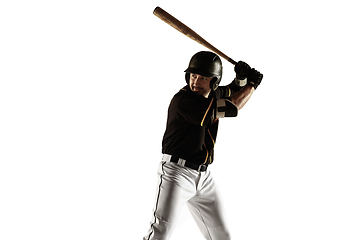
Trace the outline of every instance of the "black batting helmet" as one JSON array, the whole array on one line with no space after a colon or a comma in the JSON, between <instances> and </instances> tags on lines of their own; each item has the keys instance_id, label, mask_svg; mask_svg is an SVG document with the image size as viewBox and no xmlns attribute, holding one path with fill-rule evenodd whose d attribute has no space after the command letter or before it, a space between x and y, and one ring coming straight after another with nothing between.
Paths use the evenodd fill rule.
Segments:
<instances>
[{"instance_id":1,"label":"black batting helmet","mask_svg":"<svg viewBox=\"0 0 360 240\"><path fill-rule=\"evenodd\" d=\"M221 80L222 74L222 64L221 60L219 56L212 52L206 51L202 51L197 53L191 58L188 68L184 71L186 72L185 77L187 83L189 84L190 73L198 74L205 77L211 77L213 78L210 83L210 87L214 90L216 90Z\"/></svg>"}]
</instances>

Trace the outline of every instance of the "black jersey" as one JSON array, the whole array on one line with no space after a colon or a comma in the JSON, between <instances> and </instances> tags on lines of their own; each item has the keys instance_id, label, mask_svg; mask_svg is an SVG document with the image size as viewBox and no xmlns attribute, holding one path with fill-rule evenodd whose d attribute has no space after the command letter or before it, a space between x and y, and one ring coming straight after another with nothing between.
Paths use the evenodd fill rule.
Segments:
<instances>
[{"instance_id":1,"label":"black jersey","mask_svg":"<svg viewBox=\"0 0 360 240\"><path fill-rule=\"evenodd\" d=\"M190 87L188 85L181 89L172 99L168 109L168 115L167 124L162 143L162 153L179 157L197 164L211 164L214 159L214 149L218 127L219 119L215 117L214 111L218 99L229 98L232 94L241 89L233 81L230 85L218 87L217 91L212 91L207 99L202 96L191 91Z\"/></svg>"}]
</instances>

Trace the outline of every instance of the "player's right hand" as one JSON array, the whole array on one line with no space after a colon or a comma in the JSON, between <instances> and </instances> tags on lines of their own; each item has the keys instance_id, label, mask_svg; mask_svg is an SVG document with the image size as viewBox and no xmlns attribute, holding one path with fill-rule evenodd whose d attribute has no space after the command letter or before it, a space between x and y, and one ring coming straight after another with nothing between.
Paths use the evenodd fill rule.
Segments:
<instances>
[{"instance_id":1,"label":"player's right hand","mask_svg":"<svg viewBox=\"0 0 360 240\"><path fill-rule=\"evenodd\" d=\"M234 68L236 75L236 79L241 80L245 79L247 76L249 69L250 71L250 66L246 63L242 61L240 61L236 63Z\"/></svg>"}]
</instances>

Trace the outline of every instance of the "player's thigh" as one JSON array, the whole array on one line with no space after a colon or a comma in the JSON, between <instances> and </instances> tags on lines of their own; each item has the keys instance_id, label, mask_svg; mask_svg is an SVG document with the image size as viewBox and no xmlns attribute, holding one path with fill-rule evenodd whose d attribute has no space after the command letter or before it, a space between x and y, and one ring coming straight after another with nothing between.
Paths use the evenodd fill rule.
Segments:
<instances>
[{"instance_id":1,"label":"player's thigh","mask_svg":"<svg viewBox=\"0 0 360 240\"><path fill-rule=\"evenodd\" d=\"M167 163L162 165L162 169L159 170L160 178L159 188L158 193L156 205L156 215L163 220L169 222L175 221L179 212L190 198L194 196L195 192L195 184L191 180L192 178L185 173L182 173L182 169L171 163Z\"/></svg>"},{"instance_id":2,"label":"player's thigh","mask_svg":"<svg viewBox=\"0 0 360 240\"><path fill-rule=\"evenodd\" d=\"M206 224L206 226L211 228L214 227L225 226L226 224L225 220L223 204L221 196L213 179L211 175L212 174L208 174L201 183L200 189L196 195L187 202L188 207L195 219L198 218Z\"/></svg>"}]
</instances>

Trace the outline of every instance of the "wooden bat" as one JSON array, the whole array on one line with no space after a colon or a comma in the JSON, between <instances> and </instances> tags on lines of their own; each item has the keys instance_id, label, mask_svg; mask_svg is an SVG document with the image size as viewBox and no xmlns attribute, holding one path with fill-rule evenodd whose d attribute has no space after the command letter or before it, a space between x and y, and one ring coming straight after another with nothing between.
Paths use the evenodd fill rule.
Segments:
<instances>
[{"instance_id":1,"label":"wooden bat","mask_svg":"<svg viewBox=\"0 0 360 240\"><path fill-rule=\"evenodd\" d=\"M237 62L236 62L232 59L216 48L191 29L161 8L160 7L156 7L153 12L154 14L155 15L168 24L174 28L188 37L204 46L222 57L231 63L235 65Z\"/></svg>"}]
</instances>

